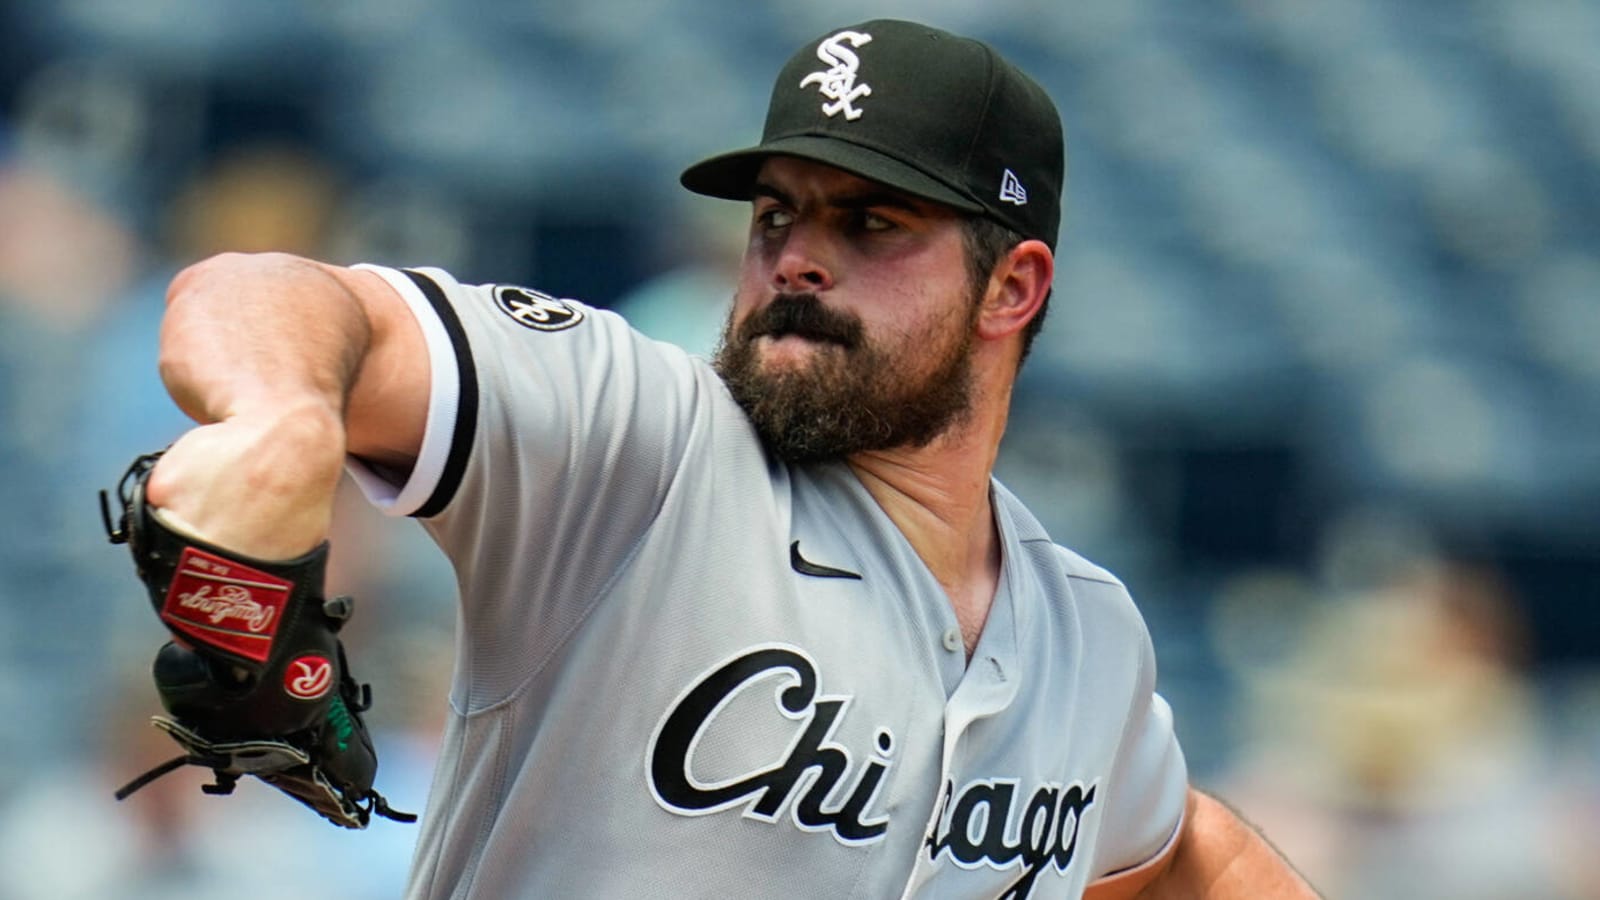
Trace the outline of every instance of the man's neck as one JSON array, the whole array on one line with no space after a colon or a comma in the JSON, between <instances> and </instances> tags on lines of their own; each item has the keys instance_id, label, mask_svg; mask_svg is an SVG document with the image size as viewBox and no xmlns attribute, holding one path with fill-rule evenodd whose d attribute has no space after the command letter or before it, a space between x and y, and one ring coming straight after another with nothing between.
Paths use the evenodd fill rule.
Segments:
<instances>
[{"instance_id":1,"label":"man's neck","mask_svg":"<svg viewBox=\"0 0 1600 900\"><path fill-rule=\"evenodd\" d=\"M1001 562L1001 550L992 502L990 479L1005 418L1003 405L998 415L966 422L924 447L860 453L847 459L850 467L942 585L954 609L970 655L985 622L997 588Z\"/></svg>"}]
</instances>

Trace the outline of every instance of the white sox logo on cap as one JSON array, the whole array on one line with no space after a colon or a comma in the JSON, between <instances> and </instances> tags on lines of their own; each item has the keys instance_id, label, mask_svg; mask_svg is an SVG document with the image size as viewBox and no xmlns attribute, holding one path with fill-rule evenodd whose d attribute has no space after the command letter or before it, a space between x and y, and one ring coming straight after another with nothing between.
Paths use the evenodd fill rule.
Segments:
<instances>
[{"instance_id":1,"label":"white sox logo on cap","mask_svg":"<svg viewBox=\"0 0 1600 900\"><path fill-rule=\"evenodd\" d=\"M829 69L810 73L801 80L799 86L803 88L815 84L823 96L834 102L822 104L822 112L831 117L843 112L847 120L855 121L864 113L853 105L855 100L872 94L871 87L865 83L857 84L856 79L860 60L850 47L858 48L872 40L870 34L844 29L819 43L816 53L820 60L831 65Z\"/></svg>"}]
</instances>

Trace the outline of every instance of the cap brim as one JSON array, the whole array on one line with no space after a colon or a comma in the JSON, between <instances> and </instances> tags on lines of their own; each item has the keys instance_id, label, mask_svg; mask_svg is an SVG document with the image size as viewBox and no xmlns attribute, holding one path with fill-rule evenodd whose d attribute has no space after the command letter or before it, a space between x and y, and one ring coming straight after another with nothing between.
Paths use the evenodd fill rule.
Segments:
<instances>
[{"instance_id":1,"label":"cap brim","mask_svg":"<svg viewBox=\"0 0 1600 900\"><path fill-rule=\"evenodd\" d=\"M690 191L709 196L734 200L750 200L756 176L765 160L776 155L796 157L823 163L886 186L969 213L983 212L983 206L966 195L913 167L873 149L833 137L813 135L798 135L770 141L758 146L713 156L686 169L680 177L680 183Z\"/></svg>"}]
</instances>

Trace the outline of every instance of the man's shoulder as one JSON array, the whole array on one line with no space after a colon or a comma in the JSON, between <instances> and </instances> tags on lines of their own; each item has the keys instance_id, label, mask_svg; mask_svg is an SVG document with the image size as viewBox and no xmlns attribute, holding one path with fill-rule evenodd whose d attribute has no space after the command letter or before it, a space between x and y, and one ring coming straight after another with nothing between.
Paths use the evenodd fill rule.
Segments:
<instances>
[{"instance_id":1,"label":"man's shoulder","mask_svg":"<svg viewBox=\"0 0 1600 900\"><path fill-rule=\"evenodd\" d=\"M1125 590L1123 582L1108 570L1094 563L1076 551L1056 542L1044 527L1020 499L996 479L992 481L993 495L998 513L1009 523L1008 531L1017 543L1031 551L1030 555L1074 581L1094 582Z\"/></svg>"},{"instance_id":2,"label":"man's shoulder","mask_svg":"<svg viewBox=\"0 0 1600 900\"><path fill-rule=\"evenodd\" d=\"M1094 622L1096 629L1106 628L1118 633L1147 633L1142 615L1124 582L1108 569L1092 561L1079 552L1055 541L1017 498L996 483L995 498L1002 515L1008 519L1020 560L1029 572L1018 576L1045 598L1045 606L1084 626Z\"/></svg>"},{"instance_id":3,"label":"man's shoulder","mask_svg":"<svg viewBox=\"0 0 1600 900\"><path fill-rule=\"evenodd\" d=\"M1091 561L1076 551L1051 541L1041 541L1028 544L1037 569L1046 573L1042 579L1047 593L1056 596L1079 616L1092 615L1097 618L1106 617L1131 624L1142 617L1129 591L1123 581L1109 570Z\"/></svg>"},{"instance_id":4,"label":"man's shoulder","mask_svg":"<svg viewBox=\"0 0 1600 900\"><path fill-rule=\"evenodd\" d=\"M1126 594L1126 588L1121 579L1107 569L1091 561L1076 551L1051 541L1052 547L1066 576L1075 581L1089 582L1111 586Z\"/></svg>"}]
</instances>

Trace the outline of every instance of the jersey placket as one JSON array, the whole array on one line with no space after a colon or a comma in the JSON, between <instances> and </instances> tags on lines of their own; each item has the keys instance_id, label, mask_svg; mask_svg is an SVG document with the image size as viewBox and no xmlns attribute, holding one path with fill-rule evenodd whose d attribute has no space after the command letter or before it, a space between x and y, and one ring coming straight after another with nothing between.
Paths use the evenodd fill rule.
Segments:
<instances>
[{"instance_id":1,"label":"jersey placket","mask_svg":"<svg viewBox=\"0 0 1600 900\"><path fill-rule=\"evenodd\" d=\"M966 767L967 732L976 721L1005 712L1018 694L1018 672L1015 604L1007 565L1003 567L994 602L979 643L964 675L945 705L941 768L935 802L924 831L924 841L919 848L916 861L902 895L903 900L915 897L939 869L940 862L928 854L929 844L939 832L951 791ZM942 644L934 652L947 652Z\"/></svg>"}]
</instances>

